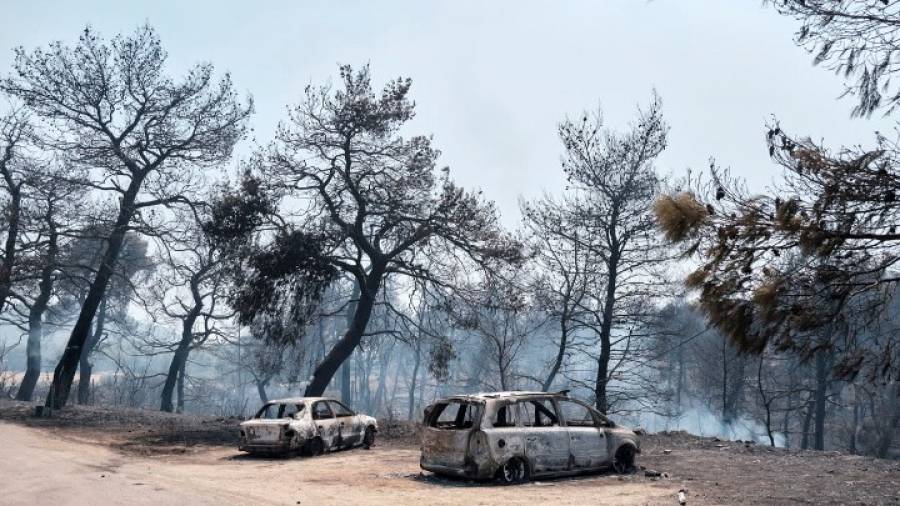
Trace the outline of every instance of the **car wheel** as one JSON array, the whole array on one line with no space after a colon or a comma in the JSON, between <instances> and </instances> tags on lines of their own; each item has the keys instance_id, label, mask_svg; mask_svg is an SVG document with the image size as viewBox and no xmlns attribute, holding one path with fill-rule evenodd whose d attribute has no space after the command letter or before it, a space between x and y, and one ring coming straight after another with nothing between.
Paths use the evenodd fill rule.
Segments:
<instances>
[{"instance_id":1,"label":"car wheel","mask_svg":"<svg viewBox=\"0 0 900 506\"><path fill-rule=\"evenodd\" d=\"M312 457L318 456L324 453L324 444L321 438L315 437L307 442L307 454Z\"/></svg>"},{"instance_id":2,"label":"car wheel","mask_svg":"<svg viewBox=\"0 0 900 506\"><path fill-rule=\"evenodd\" d=\"M374 445L375 439L375 432L374 427L368 426L365 431L362 444L365 449L369 449L370 447Z\"/></svg>"},{"instance_id":3,"label":"car wheel","mask_svg":"<svg viewBox=\"0 0 900 506\"><path fill-rule=\"evenodd\" d=\"M617 473L624 474L631 472L634 468L635 452L634 448L630 445L622 445L616 452L613 462L613 468Z\"/></svg>"},{"instance_id":4,"label":"car wheel","mask_svg":"<svg viewBox=\"0 0 900 506\"><path fill-rule=\"evenodd\" d=\"M511 458L499 467L497 474L498 482L505 484L514 484L526 482L529 480L528 468L526 462L519 458Z\"/></svg>"}]
</instances>

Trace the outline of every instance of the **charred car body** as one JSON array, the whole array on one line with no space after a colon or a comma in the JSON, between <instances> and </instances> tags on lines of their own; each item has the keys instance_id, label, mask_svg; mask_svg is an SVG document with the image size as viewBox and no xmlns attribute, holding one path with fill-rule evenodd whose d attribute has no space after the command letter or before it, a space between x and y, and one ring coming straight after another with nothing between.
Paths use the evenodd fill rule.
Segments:
<instances>
[{"instance_id":1,"label":"charred car body","mask_svg":"<svg viewBox=\"0 0 900 506\"><path fill-rule=\"evenodd\" d=\"M634 431L618 426L592 407L563 393L529 392L498 392L448 397L433 404L426 409L423 427L420 465L423 469L437 473L480 479L495 478L508 483L523 482L532 477L573 474L609 467L624 473L633 467L636 454L640 452L639 439Z\"/></svg>"},{"instance_id":2,"label":"charred car body","mask_svg":"<svg viewBox=\"0 0 900 506\"><path fill-rule=\"evenodd\" d=\"M372 417L356 413L335 399L318 398L296 398L275 400L266 403L252 418L240 424L240 435L239 450L251 453L280 453L301 452L310 455L317 455L327 451L358 446L363 446L367 448L373 444L377 427L376 420Z\"/></svg>"}]
</instances>

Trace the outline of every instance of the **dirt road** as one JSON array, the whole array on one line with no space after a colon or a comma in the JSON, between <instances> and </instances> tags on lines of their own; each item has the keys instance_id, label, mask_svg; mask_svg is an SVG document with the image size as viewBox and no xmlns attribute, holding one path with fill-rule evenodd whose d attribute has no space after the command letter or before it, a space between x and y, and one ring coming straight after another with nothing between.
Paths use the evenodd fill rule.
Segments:
<instances>
[{"instance_id":1,"label":"dirt road","mask_svg":"<svg viewBox=\"0 0 900 506\"><path fill-rule=\"evenodd\" d=\"M408 446L377 446L369 451L359 449L331 454L316 458L262 459L245 457L230 449L210 448L186 455L146 457L117 452L107 447L78 441L59 433L0 422L0 476L4 477L0 503L10 505L52 504L56 506L92 504L152 505L185 504L203 505L242 504L389 504L395 506L409 504L452 504L456 505L495 504L561 505L610 504L674 504L679 487L677 483L604 475L541 482L515 487L479 485L421 475L418 466L418 450Z\"/></svg>"}]
</instances>

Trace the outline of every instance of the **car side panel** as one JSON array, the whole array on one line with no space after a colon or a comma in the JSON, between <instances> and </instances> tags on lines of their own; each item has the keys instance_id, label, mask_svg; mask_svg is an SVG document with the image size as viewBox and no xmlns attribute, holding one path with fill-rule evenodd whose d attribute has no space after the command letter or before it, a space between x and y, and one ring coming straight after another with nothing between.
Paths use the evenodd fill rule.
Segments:
<instances>
[{"instance_id":1,"label":"car side panel","mask_svg":"<svg viewBox=\"0 0 900 506\"><path fill-rule=\"evenodd\" d=\"M569 466L570 445L568 432L566 427L555 426L551 427L524 427L525 453L531 465L532 474L536 475L544 473L550 473L567 470Z\"/></svg>"},{"instance_id":2,"label":"car side panel","mask_svg":"<svg viewBox=\"0 0 900 506\"><path fill-rule=\"evenodd\" d=\"M608 448L607 439L603 428L595 427L587 427L569 426L567 428L571 453L573 457L573 467L581 469L589 469L602 467L608 463Z\"/></svg>"}]
</instances>

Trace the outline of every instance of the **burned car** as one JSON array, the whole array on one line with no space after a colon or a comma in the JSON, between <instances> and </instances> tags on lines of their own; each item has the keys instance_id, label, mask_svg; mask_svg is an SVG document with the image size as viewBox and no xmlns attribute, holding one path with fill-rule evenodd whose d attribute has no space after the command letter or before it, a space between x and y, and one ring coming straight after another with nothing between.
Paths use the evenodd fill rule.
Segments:
<instances>
[{"instance_id":1,"label":"burned car","mask_svg":"<svg viewBox=\"0 0 900 506\"><path fill-rule=\"evenodd\" d=\"M361 446L368 448L374 443L377 425L374 417L356 413L337 400L317 397L313 398L306 397L275 400L268 402L250 419L240 424L239 450L251 453L302 453L313 456L332 450Z\"/></svg>"},{"instance_id":2,"label":"burned car","mask_svg":"<svg viewBox=\"0 0 900 506\"><path fill-rule=\"evenodd\" d=\"M618 426L588 404L570 397L566 393L526 392L499 392L454 396L439 401L426 408L423 426L420 464L423 469L436 473L476 479L496 479L505 483L527 482L531 477L568 475L609 467L619 472L627 472L633 468L636 454L640 452L639 439L634 431Z\"/></svg>"}]
</instances>

